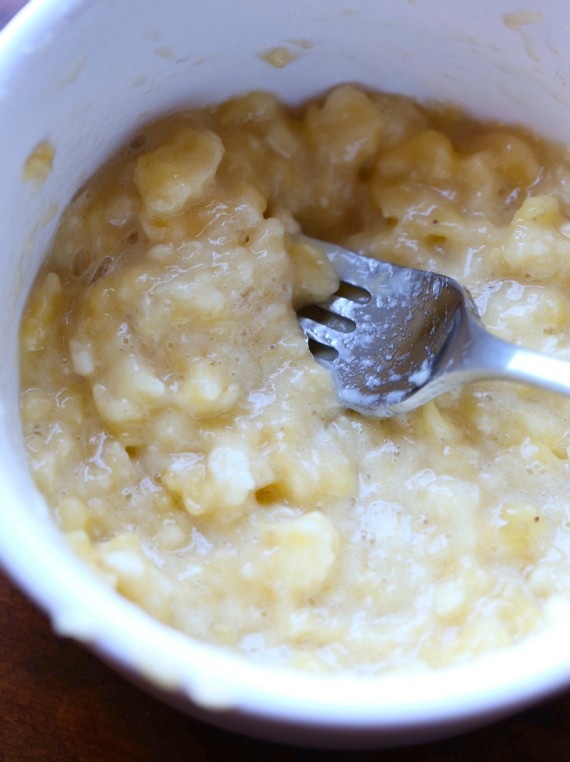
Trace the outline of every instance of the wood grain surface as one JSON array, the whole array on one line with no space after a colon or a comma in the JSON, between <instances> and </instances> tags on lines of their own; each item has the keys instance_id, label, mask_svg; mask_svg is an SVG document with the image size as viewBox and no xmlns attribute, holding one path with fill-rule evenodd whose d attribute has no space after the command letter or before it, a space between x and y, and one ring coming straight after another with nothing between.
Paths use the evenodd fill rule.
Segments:
<instances>
[{"instance_id":1,"label":"wood grain surface","mask_svg":"<svg viewBox=\"0 0 570 762\"><path fill-rule=\"evenodd\" d=\"M450 740L412 748L349 753L306 750L253 741L204 725L162 705L125 681L76 644L54 636L46 618L0 573L0 762L162 762L226 760L344 760L385 760L389 762L457 762L461 761L542 762L570 760L570 691L562 696L486 729ZM0 27L24 4L22 0L0 0Z\"/></svg>"}]
</instances>

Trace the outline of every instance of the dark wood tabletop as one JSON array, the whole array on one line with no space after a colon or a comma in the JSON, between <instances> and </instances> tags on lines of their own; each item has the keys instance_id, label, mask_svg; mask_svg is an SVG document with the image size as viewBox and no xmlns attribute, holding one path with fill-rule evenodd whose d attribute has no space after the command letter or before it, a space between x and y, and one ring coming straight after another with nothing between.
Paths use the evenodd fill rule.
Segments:
<instances>
[{"instance_id":1,"label":"dark wood tabletop","mask_svg":"<svg viewBox=\"0 0 570 762\"><path fill-rule=\"evenodd\" d=\"M218 760L306 760L310 759L383 760L390 762L457 762L461 761L542 762L570 760L570 692L486 729L441 742L410 748L349 753L312 751L253 741L210 727L168 708L125 681L75 643L55 636L45 616L0 572L0 762L165 762ZM0 0L0 28L24 4L24 0Z\"/></svg>"}]
</instances>

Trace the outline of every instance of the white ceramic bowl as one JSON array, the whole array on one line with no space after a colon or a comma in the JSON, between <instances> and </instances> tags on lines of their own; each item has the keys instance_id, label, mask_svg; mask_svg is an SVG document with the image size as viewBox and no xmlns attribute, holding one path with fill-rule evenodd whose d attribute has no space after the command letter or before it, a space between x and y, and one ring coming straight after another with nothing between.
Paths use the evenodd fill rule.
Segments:
<instances>
[{"instance_id":1,"label":"white ceramic bowl","mask_svg":"<svg viewBox=\"0 0 570 762\"><path fill-rule=\"evenodd\" d=\"M570 623L467 665L418 676L404 675L370 679L302 674L267 669L193 641L160 624L98 582L67 549L52 524L45 505L27 472L18 411L17 334L23 304L61 213L79 184L140 124L152 115L180 106L215 101L252 88L269 88L293 103L345 81L429 99L454 101L479 116L523 123L551 137L570 140L570 48L567 43L570 5L562 0L534 0L531 13L516 14L520 9L515 0L414 0L376 3L341 0L207 0L32 0L0 36L0 217L4 221L0 259L0 516L0 554L5 568L51 617L56 630L81 641L141 685L188 712L251 735L299 743L341 747L409 743L455 733L497 718L570 684ZM45 138L56 148L54 167L42 188L35 192L22 178L22 166L33 147ZM283 69L272 68L257 54L281 44L302 55Z\"/></svg>"}]
</instances>

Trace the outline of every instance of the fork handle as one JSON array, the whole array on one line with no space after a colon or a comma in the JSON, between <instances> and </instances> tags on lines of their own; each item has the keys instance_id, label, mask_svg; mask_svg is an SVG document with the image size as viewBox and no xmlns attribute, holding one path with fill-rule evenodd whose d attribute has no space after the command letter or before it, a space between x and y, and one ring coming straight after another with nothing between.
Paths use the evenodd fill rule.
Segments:
<instances>
[{"instance_id":1,"label":"fork handle","mask_svg":"<svg viewBox=\"0 0 570 762\"><path fill-rule=\"evenodd\" d=\"M471 339L468 354L463 358L461 370L456 366L457 370L465 372L470 380L489 378L503 378L544 388L570 396L570 362L565 361L511 344L491 334L478 324L474 323L470 326Z\"/></svg>"}]
</instances>

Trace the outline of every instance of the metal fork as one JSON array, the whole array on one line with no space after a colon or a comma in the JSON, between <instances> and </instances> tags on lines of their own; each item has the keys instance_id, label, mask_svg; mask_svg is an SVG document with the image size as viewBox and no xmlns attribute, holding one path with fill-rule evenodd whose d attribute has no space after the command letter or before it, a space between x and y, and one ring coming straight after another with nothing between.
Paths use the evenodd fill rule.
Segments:
<instances>
[{"instance_id":1,"label":"metal fork","mask_svg":"<svg viewBox=\"0 0 570 762\"><path fill-rule=\"evenodd\" d=\"M446 392L473 381L496 378L518 381L570 395L570 363L507 343L487 332L482 326L477 309L469 293L454 279L435 273L395 265L367 257L335 245L309 239L312 244L322 247L341 280L339 290L323 303L302 308L298 313L300 324L306 335L316 360L329 369L335 379L341 401L348 407L366 415L385 417L408 412Z\"/></svg>"}]
</instances>

